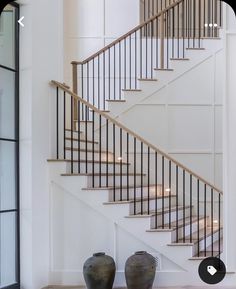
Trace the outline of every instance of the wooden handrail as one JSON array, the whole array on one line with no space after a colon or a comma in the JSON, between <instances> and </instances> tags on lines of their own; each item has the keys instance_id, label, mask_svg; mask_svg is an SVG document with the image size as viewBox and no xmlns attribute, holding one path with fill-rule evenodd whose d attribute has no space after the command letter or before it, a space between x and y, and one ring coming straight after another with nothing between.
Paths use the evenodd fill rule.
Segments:
<instances>
[{"instance_id":1,"label":"wooden handrail","mask_svg":"<svg viewBox=\"0 0 236 289\"><path fill-rule=\"evenodd\" d=\"M126 38L142 28L153 21L158 18L166 12L183 2L183 0L179 0L167 7L157 14L153 16L148 20L137 26L128 32L111 43L100 50L89 57L83 61L79 62L80 61L72 61L71 64L78 65L86 64L86 63L95 58L112 47L120 42Z\"/></svg>"},{"instance_id":2,"label":"wooden handrail","mask_svg":"<svg viewBox=\"0 0 236 289\"><path fill-rule=\"evenodd\" d=\"M71 96L73 97L75 101L79 101L83 104L85 105L93 111L102 116L118 127L122 129L131 135L138 140L152 149L156 152L157 152L170 161L171 161L176 164L175 165L179 167L202 182L210 187L217 192L221 194L223 194L223 192L214 185L210 183L206 180L192 171L170 156L152 144L147 141L137 134L119 122L111 117L106 113L102 111L101 111L91 104L74 93L68 89L65 85L54 80L53 79L50 83L56 87L60 88L66 92Z\"/></svg>"}]
</instances>

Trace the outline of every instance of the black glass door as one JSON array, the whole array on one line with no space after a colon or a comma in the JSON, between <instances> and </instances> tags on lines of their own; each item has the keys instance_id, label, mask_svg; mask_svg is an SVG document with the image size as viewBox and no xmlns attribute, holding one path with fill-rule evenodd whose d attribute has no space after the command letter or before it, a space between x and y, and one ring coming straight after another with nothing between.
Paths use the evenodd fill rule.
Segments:
<instances>
[{"instance_id":1,"label":"black glass door","mask_svg":"<svg viewBox=\"0 0 236 289\"><path fill-rule=\"evenodd\" d=\"M18 5L13 3L5 7L0 17L0 288L19 288L19 279L20 274L19 265L19 29L18 25L19 13L19 9Z\"/></svg>"}]
</instances>

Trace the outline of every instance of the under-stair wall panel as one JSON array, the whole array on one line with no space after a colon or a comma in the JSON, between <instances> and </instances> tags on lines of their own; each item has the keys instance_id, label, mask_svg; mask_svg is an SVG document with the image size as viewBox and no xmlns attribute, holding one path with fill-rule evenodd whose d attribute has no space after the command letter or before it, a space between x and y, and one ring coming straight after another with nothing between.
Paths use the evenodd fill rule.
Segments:
<instances>
[{"instance_id":1,"label":"under-stair wall panel","mask_svg":"<svg viewBox=\"0 0 236 289\"><path fill-rule=\"evenodd\" d=\"M177 77L164 85L153 92L143 96L142 101L122 112L119 116L119 120L139 134L143 137L169 153L175 158L183 162L201 175L205 175L208 180L222 187L222 100L223 74L223 51L218 49L215 53L213 49L212 55ZM140 115L145 116L140 119Z\"/></svg>"}]
</instances>

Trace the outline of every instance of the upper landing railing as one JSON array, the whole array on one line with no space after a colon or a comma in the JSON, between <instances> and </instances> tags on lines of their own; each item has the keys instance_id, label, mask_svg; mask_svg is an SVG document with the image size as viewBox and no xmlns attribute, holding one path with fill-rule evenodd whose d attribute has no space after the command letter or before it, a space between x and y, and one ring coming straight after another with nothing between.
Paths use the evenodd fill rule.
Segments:
<instances>
[{"instance_id":1,"label":"upper landing railing","mask_svg":"<svg viewBox=\"0 0 236 289\"><path fill-rule=\"evenodd\" d=\"M122 91L139 90L139 80L149 80L155 78L155 70L162 69L170 69L170 62L174 59L185 59L186 49L196 48L201 48L202 44L202 38L207 37L218 37L219 28L221 24L221 1L217 0L180 0L176 1L165 1L167 7L148 19L124 35L105 47L83 61L72 61L73 73L73 92L80 95L89 102L101 110L106 110L106 101L122 100ZM155 12L155 6L150 6L151 10ZM75 103L74 107L76 115L77 108ZM146 0L145 3L156 3L152 2Z\"/></svg>"}]
</instances>

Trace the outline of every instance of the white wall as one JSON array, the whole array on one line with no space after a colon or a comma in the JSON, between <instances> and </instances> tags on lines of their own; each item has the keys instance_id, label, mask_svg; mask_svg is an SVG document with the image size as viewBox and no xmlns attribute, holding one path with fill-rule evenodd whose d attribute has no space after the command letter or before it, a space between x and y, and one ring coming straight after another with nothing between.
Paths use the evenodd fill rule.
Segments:
<instances>
[{"instance_id":1,"label":"white wall","mask_svg":"<svg viewBox=\"0 0 236 289\"><path fill-rule=\"evenodd\" d=\"M236 271L236 249L235 245L236 239L236 235L235 230L231 230L235 225L236 212L235 208L236 202L236 181L235 177L236 173L236 139L235 135L236 119L236 100L235 96L236 88L236 81L235 83L236 75L236 58L235 54L236 48L236 23L235 15L232 9L228 7L226 12L227 20L225 24L227 27L226 31L225 46L226 46L225 53L226 65L225 92L224 125L224 218L225 222L224 233L227 237L224 243L224 249L227 266L229 271Z\"/></svg>"},{"instance_id":2,"label":"white wall","mask_svg":"<svg viewBox=\"0 0 236 289\"><path fill-rule=\"evenodd\" d=\"M216 50L212 49L209 54L205 59L184 72L179 76L166 83L160 85L154 93L143 96L143 100L120 115L119 120L140 135L145 139L168 153L183 164L204 178L218 187L222 189L222 109L223 99L224 55L222 49ZM178 71L178 65L175 70ZM173 73L171 72L162 72L165 73Z\"/></svg>"},{"instance_id":3,"label":"white wall","mask_svg":"<svg viewBox=\"0 0 236 289\"><path fill-rule=\"evenodd\" d=\"M49 277L49 192L47 178L47 160L50 156L50 99L52 90L49 85L49 80L56 79L62 82L63 68L63 12L61 0L53 0L49 1L43 0L38 1L36 0L24 1L20 1L21 7L21 16L25 16L24 22L25 27L21 28L20 45L20 145L20 182L21 204L21 283L23 289L38 289L49 284Z\"/></svg>"},{"instance_id":4,"label":"white wall","mask_svg":"<svg viewBox=\"0 0 236 289\"><path fill-rule=\"evenodd\" d=\"M65 23L64 32L65 54L64 60L65 68L65 81L69 84L71 81L71 69L70 62L73 60L81 61L96 52L103 47L124 34L139 24L139 0L64 0L64 15Z\"/></svg>"}]
</instances>

